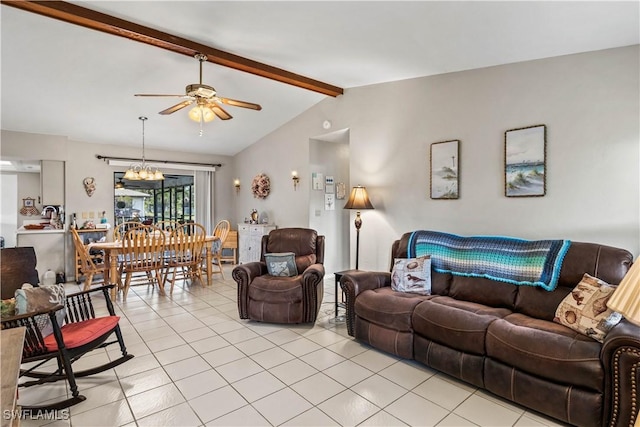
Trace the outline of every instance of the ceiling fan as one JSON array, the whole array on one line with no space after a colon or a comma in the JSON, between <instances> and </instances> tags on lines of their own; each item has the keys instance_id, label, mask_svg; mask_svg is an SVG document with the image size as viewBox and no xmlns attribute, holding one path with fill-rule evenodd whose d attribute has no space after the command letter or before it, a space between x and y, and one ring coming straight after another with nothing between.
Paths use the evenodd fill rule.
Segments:
<instances>
[{"instance_id":1,"label":"ceiling fan","mask_svg":"<svg viewBox=\"0 0 640 427\"><path fill-rule=\"evenodd\" d=\"M171 114L195 103L195 106L189 112L189 117L196 122L208 122L214 119L216 116L223 120L228 120L233 117L221 107L220 103L228 105L256 110L261 110L261 106L257 104L247 102L218 96L216 90L211 86L206 85L202 83L202 63L208 60L206 55L198 53L194 57L200 62L200 78L199 83L187 85L185 89L185 95L155 94L135 94L135 96L158 97L177 97L185 99L185 100L158 113L164 115Z\"/></svg>"}]
</instances>

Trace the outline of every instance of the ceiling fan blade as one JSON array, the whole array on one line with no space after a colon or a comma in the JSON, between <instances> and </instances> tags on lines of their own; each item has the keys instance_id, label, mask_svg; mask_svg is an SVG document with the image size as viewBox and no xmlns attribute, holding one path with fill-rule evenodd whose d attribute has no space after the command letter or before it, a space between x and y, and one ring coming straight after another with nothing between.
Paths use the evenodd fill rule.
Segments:
<instances>
[{"instance_id":1,"label":"ceiling fan blade","mask_svg":"<svg viewBox=\"0 0 640 427\"><path fill-rule=\"evenodd\" d=\"M166 109L160 112L159 113L159 114L164 115L172 114L173 113L188 106L194 102L193 100L187 100Z\"/></svg>"},{"instance_id":2,"label":"ceiling fan blade","mask_svg":"<svg viewBox=\"0 0 640 427\"><path fill-rule=\"evenodd\" d=\"M145 97L180 97L185 98L189 96L187 95L165 94L134 94L134 96Z\"/></svg>"},{"instance_id":3,"label":"ceiling fan blade","mask_svg":"<svg viewBox=\"0 0 640 427\"><path fill-rule=\"evenodd\" d=\"M261 110L261 106L257 104L243 101L226 98L219 97L220 101L228 105L246 108L257 110Z\"/></svg>"},{"instance_id":4,"label":"ceiling fan blade","mask_svg":"<svg viewBox=\"0 0 640 427\"><path fill-rule=\"evenodd\" d=\"M223 120L228 120L232 118L233 117L218 104L214 102L210 102L208 105L210 109L214 112L216 116Z\"/></svg>"}]
</instances>

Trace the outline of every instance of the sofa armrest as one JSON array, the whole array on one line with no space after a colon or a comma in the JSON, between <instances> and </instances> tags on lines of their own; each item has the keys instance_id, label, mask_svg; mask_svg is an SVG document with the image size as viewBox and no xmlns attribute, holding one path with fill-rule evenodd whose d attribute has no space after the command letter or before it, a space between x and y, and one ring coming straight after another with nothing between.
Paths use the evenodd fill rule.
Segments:
<instances>
[{"instance_id":1,"label":"sofa armrest","mask_svg":"<svg viewBox=\"0 0 640 427\"><path fill-rule=\"evenodd\" d=\"M240 318L244 319L248 319L248 309L247 305L248 299L247 297L249 284L257 277L267 273L267 268L265 263L259 262L252 262L244 264L240 264L233 269L232 274L233 279L237 282L238 288L238 292L237 301Z\"/></svg>"},{"instance_id":2,"label":"sofa armrest","mask_svg":"<svg viewBox=\"0 0 640 427\"><path fill-rule=\"evenodd\" d=\"M638 421L638 413L639 409L637 403L640 398L638 387L640 380L640 328L623 319L620 323L613 328L605 337L601 352L601 358L605 371L605 405L603 425L614 426L631 426Z\"/></svg>"},{"instance_id":3,"label":"sofa armrest","mask_svg":"<svg viewBox=\"0 0 640 427\"><path fill-rule=\"evenodd\" d=\"M348 333L350 336L354 336L355 318L355 300L358 294L366 290L371 290L391 285L391 274L388 272L355 271L343 275L340 281L340 285L345 295L346 320Z\"/></svg>"},{"instance_id":4,"label":"sofa armrest","mask_svg":"<svg viewBox=\"0 0 640 427\"><path fill-rule=\"evenodd\" d=\"M307 302L304 304L303 317L305 323L315 321L321 306L324 293L324 280L325 270L323 264L316 263L310 266L301 274L303 299Z\"/></svg>"}]
</instances>

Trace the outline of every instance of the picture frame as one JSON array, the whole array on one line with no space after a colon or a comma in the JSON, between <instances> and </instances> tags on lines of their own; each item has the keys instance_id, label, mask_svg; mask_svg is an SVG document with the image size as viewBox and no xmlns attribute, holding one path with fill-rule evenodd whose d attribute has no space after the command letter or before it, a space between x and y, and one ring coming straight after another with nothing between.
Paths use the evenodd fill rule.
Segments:
<instances>
[{"instance_id":1,"label":"picture frame","mask_svg":"<svg viewBox=\"0 0 640 427\"><path fill-rule=\"evenodd\" d=\"M338 182L336 185L336 199L337 199L341 200L345 198L346 194L346 188L345 183L341 182Z\"/></svg>"},{"instance_id":2,"label":"picture frame","mask_svg":"<svg viewBox=\"0 0 640 427\"><path fill-rule=\"evenodd\" d=\"M450 200L459 198L459 140L449 140L430 144L430 198L436 200Z\"/></svg>"},{"instance_id":3,"label":"picture frame","mask_svg":"<svg viewBox=\"0 0 640 427\"><path fill-rule=\"evenodd\" d=\"M34 203L35 199L31 198L26 198L24 199L23 200L23 207L34 207Z\"/></svg>"},{"instance_id":4,"label":"picture frame","mask_svg":"<svg viewBox=\"0 0 640 427\"><path fill-rule=\"evenodd\" d=\"M546 125L540 124L505 131L504 151L505 155L504 174L505 197L543 197L546 193Z\"/></svg>"},{"instance_id":5,"label":"picture frame","mask_svg":"<svg viewBox=\"0 0 640 427\"><path fill-rule=\"evenodd\" d=\"M312 189L315 190L323 190L324 186L323 187L324 181L323 174L318 172L313 172L312 175Z\"/></svg>"}]
</instances>

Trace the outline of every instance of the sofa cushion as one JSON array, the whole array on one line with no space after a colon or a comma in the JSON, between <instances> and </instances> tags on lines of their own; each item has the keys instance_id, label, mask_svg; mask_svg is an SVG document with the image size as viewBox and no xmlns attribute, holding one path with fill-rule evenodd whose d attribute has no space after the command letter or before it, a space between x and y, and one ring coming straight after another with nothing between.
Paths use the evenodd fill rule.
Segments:
<instances>
[{"instance_id":1,"label":"sofa cushion","mask_svg":"<svg viewBox=\"0 0 640 427\"><path fill-rule=\"evenodd\" d=\"M508 283L488 279L484 278L460 276L453 275L448 295L459 300L471 301L483 305L497 307L505 307L513 310L518 292L519 288L525 288L530 286L518 286Z\"/></svg>"},{"instance_id":2,"label":"sofa cushion","mask_svg":"<svg viewBox=\"0 0 640 427\"><path fill-rule=\"evenodd\" d=\"M393 291L389 286L371 290L367 290L359 294L355 302L355 312L357 316L370 322L392 330L408 332L412 331L411 316L415 307L420 303L432 296L411 294Z\"/></svg>"},{"instance_id":3,"label":"sofa cushion","mask_svg":"<svg viewBox=\"0 0 640 427\"><path fill-rule=\"evenodd\" d=\"M554 321L601 342L609 330L621 321L621 315L613 311L606 306L607 302L615 290L615 287L585 273L582 280L570 294L565 297L557 309Z\"/></svg>"},{"instance_id":4,"label":"sofa cushion","mask_svg":"<svg viewBox=\"0 0 640 427\"><path fill-rule=\"evenodd\" d=\"M500 318L511 314L510 310L502 308L495 308L471 302L457 300L453 298L438 296L419 304L414 311L412 321L415 333L434 341L463 352L481 355L485 355L485 335L490 324Z\"/></svg>"},{"instance_id":5,"label":"sofa cushion","mask_svg":"<svg viewBox=\"0 0 640 427\"><path fill-rule=\"evenodd\" d=\"M488 329L486 343L487 355L517 369L557 383L573 384L599 391L603 391L603 371L600 359L601 344L562 325L549 321L537 319L518 313L514 313L492 323Z\"/></svg>"},{"instance_id":6,"label":"sofa cushion","mask_svg":"<svg viewBox=\"0 0 640 427\"><path fill-rule=\"evenodd\" d=\"M262 275L255 278L249 287L248 296L250 300L261 301L269 301L273 303L279 303L298 302L302 300L302 295L300 277L282 277L266 275Z\"/></svg>"}]
</instances>

